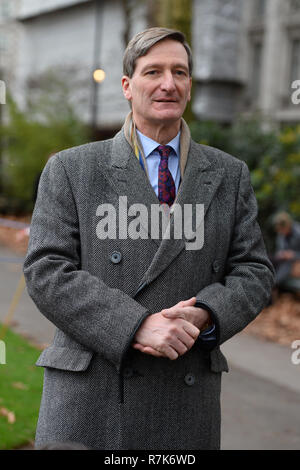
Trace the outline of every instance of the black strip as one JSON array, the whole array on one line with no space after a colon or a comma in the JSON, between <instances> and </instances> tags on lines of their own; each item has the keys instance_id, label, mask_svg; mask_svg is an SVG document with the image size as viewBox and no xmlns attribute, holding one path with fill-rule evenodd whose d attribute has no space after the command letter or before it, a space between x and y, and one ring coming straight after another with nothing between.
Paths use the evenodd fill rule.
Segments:
<instances>
[{"instance_id":1,"label":"black strip","mask_svg":"<svg viewBox=\"0 0 300 470\"><path fill-rule=\"evenodd\" d=\"M212 349L219 344L220 338L220 327L219 320L216 314L209 305L204 302L200 301L196 301L196 302L195 306L198 307L203 308L209 311L211 315L213 323L215 324L216 343L213 347L206 345L211 349ZM201 348L204 342L199 341L200 344L201 342ZM199 335L198 340L200 340L201 339ZM204 349L206 349L205 347L204 345Z\"/></svg>"}]
</instances>

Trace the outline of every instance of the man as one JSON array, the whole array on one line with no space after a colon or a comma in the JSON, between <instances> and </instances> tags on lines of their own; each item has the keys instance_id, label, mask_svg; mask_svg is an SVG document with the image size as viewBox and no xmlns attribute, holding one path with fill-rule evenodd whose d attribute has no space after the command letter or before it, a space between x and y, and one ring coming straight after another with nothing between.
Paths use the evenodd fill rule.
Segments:
<instances>
[{"instance_id":1,"label":"man","mask_svg":"<svg viewBox=\"0 0 300 470\"><path fill-rule=\"evenodd\" d=\"M36 365L45 367L45 379L36 439L37 446L49 441L73 441L98 449L218 449L220 445L220 391L222 371L228 371L228 364L218 346L247 326L268 302L273 282L272 266L266 255L261 233L256 221L257 207L246 164L218 150L197 144L191 140L188 128L182 117L191 92L192 56L182 33L163 28L152 28L136 35L130 42L124 56L123 92L132 109L121 131L111 140L93 143L61 152L51 158L42 175L33 219L28 253L24 267L28 290L41 312L58 327L52 344L41 355ZM160 218L166 223L157 236L156 207L161 209Z\"/></svg>"},{"instance_id":2,"label":"man","mask_svg":"<svg viewBox=\"0 0 300 470\"><path fill-rule=\"evenodd\" d=\"M276 271L275 282L276 286L280 289L294 291L300 291L300 276L299 272L300 254L300 224L292 220L291 216L286 212L283 211L276 214L273 219L274 228L277 233L276 242L276 250L273 261Z\"/></svg>"}]
</instances>

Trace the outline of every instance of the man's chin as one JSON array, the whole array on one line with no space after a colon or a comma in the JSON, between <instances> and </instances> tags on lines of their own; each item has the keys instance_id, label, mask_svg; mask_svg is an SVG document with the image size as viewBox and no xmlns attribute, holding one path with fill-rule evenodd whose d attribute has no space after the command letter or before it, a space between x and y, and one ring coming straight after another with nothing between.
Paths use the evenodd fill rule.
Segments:
<instances>
[{"instance_id":1,"label":"man's chin","mask_svg":"<svg viewBox=\"0 0 300 470\"><path fill-rule=\"evenodd\" d=\"M175 122L182 118L182 113L178 110L174 111L176 110L164 109L166 110L160 110L156 112L155 112L153 116L155 121L162 122L164 121L169 122Z\"/></svg>"}]
</instances>

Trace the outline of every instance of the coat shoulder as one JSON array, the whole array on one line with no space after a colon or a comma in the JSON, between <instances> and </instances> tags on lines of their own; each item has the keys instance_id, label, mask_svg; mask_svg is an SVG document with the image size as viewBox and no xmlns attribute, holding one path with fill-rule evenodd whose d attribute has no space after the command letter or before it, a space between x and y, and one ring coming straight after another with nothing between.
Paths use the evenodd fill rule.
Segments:
<instances>
[{"instance_id":1,"label":"coat shoulder","mask_svg":"<svg viewBox=\"0 0 300 470\"><path fill-rule=\"evenodd\" d=\"M113 139L107 139L107 140L92 142L88 143L78 146L73 147L63 150L57 154L57 157L64 165L67 169L70 165L73 167L78 165L82 165L87 159L90 163L91 160L100 159L106 160L110 156L111 152L111 148Z\"/></svg>"},{"instance_id":2,"label":"coat shoulder","mask_svg":"<svg viewBox=\"0 0 300 470\"><path fill-rule=\"evenodd\" d=\"M193 141L192 140L193 144L200 154L204 155L213 167L218 168L230 169L231 171L235 170L237 171L241 171L242 167L247 166L247 165L244 161L240 159L217 148L202 144L199 144Z\"/></svg>"}]
</instances>

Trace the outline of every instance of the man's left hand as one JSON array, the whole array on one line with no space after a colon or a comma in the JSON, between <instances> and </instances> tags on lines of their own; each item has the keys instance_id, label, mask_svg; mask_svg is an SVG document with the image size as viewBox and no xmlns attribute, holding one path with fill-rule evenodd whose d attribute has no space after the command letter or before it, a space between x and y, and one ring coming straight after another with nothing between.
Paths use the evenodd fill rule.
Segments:
<instances>
[{"instance_id":1,"label":"man's left hand","mask_svg":"<svg viewBox=\"0 0 300 470\"><path fill-rule=\"evenodd\" d=\"M186 320L191 323L199 329L203 329L211 324L212 324L210 313L206 310L195 306L196 300L196 296L184 301L181 301L169 309L165 309L161 311L162 315L169 319L174 318L181 318Z\"/></svg>"},{"instance_id":2,"label":"man's left hand","mask_svg":"<svg viewBox=\"0 0 300 470\"><path fill-rule=\"evenodd\" d=\"M161 313L165 317L170 319L175 318L182 318L196 326L200 331L208 326L212 324L210 313L207 310L194 306L196 302L196 296L184 301L181 301L172 307L171 308L162 310ZM134 343L133 348L139 350L144 353L152 355L158 357L163 357L163 354L157 351L153 348L149 346L144 346L138 343Z\"/></svg>"}]
</instances>

